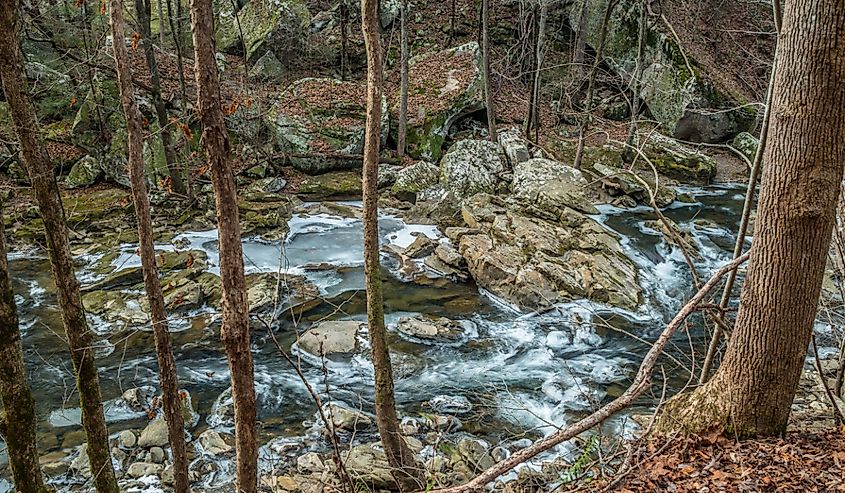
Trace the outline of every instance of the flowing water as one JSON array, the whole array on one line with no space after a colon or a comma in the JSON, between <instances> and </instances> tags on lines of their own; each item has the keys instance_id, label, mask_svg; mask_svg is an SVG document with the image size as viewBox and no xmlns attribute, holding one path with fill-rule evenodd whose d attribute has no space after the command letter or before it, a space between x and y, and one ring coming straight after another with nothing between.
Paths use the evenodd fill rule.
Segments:
<instances>
[{"instance_id":1,"label":"flowing water","mask_svg":"<svg viewBox=\"0 0 845 493\"><path fill-rule=\"evenodd\" d=\"M405 280L393 259L385 255L385 300L388 322L394 325L399 317L419 313L444 316L463 321L467 330L459 343L427 345L391 334L399 412L409 415L433 411L424 404L435 396L449 396L462 405L467 399L473 410L461 416L465 428L494 442L529 430L529 436L549 433L625 390L651 340L689 295L692 286L682 255L646 224L655 217L647 207L623 210L603 205L595 219L621 236L624 249L638 266L646 300L638 311L630 312L585 301L576 301L542 314L523 314L470 283L454 283L441 279ZM247 271L260 272L284 271L307 275L329 301L296 322L285 316L273 323L274 334L285 350L296 340L296 331L321 318L366 320L363 286L361 221L322 214L297 216L292 219L286 242L244 241ZM13 253L9 261L21 316L25 356L37 404L42 444L58 448L79 442L77 399L46 259ZM102 340L98 347L102 388L112 432L145 426L146 418L118 403L123 389L158 383L151 333L145 327L115 327L93 317L92 322ZM314 416L314 406L299 377L279 354L265 329L256 325L253 347L262 438L302 435ZM173 341L181 386L189 390L201 416L200 431L219 396L228 388L227 364L216 335L220 323L215 312L204 309L172 319ZM703 278L730 258L744 195L744 187L725 186L683 190L695 198L693 203L676 203L664 213L691 234L699 252L697 267ZM304 373L315 388L353 406L371 410L373 369L367 354L366 337L361 337L361 351L351 359L330 362L325 370L303 359ZM675 337L675 346L663 362L670 390L684 386L690 374L689 344L702 351L704 330L695 326ZM413 231L446 241L435 227L408 225L394 216L381 218L383 240L403 247L413 241ZM207 251L211 272L217 272L216 231L184 233L177 244ZM133 246L126 246L114 265L138 265ZM95 258L85 258L79 274L85 283L99 278L90 268ZM609 432L620 432L627 426L623 417L609 424ZM654 397L643 397L640 409L646 409Z\"/></svg>"}]
</instances>

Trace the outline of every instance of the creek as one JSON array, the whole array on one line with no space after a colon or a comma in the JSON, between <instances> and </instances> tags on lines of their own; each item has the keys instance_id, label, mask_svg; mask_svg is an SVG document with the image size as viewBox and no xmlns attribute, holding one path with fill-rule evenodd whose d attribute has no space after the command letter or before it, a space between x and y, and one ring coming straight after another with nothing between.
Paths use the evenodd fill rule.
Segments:
<instances>
[{"instance_id":1,"label":"creek","mask_svg":"<svg viewBox=\"0 0 845 493\"><path fill-rule=\"evenodd\" d=\"M415 416L458 406L464 430L493 442L521 436L537 437L577 418L624 391L652 340L693 289L682 253L648 225L655 215L646 206L628 210L602 205L595 219L620 235L624 249L638 267L645 300L637 311L626 311L578 299L541 314L524 314L472 284L425 276L410 281L392 256L383 254L385 301L400 414ZM247 272L282 272L304 275L319 288L324 302L298 319L283 313L269 324L282 348L289 349L300 332L316 321L327 319L367 319L363 285L361 221L323 213L294 215L286 241L272 242L249 238L243 243ZM25 357L37 405L42 451L78 445L82 440L73 378L47 259L13 252L9 261L21 319ZM151 332L144 326L116 326L94 316L91 322L100 339L97 349L103 395L111 432L144 427L148 417L127 407L120 396L127 388L157 385L157 370ZM205 307L172 316L173 343L181 387L188 390L201 418L193 436L209 426L208 418L225 398L230 376L218 337L219 319L215 310ZM253 342L261 440L306 435L315 418L315 405L294 370L279 354L265 327L255 324ZM696 267L703 279L730 258L743 201L744 185L680 189L694 199L688 203L676 202L663 212L689 233L698 253ZM372 412L372 369L365 335L360 335L360 350L352 357L320 364L306 358L300 361L306 377L323 396ZM394 329L399 317L419 314L442 316L461 321L465 329L460 341L433 344L403 337ZM698 315L691 319L691 328L678 334L668 355L661 359L670 394L689 380L690 344L701 355L705 333ZM384 242L406 247L417 233L447 242L434 226L407 225L396 216L384 215L379 222ZM184 233L162 249L190 248L207 252L210 272L217 272L216 230ZM654 395L646 396L626 415L611 419L603 431L618 434L634 426L627 418L630 413L646 412L661 392L656 384ZM112 262L116 269L139 265L134 246L126 245ZM98 257L82 257L78 273L84 284L103 278L91 270ZM227 430L227 422L213 421L218 428Z\"/></svg>"}]
</instances>

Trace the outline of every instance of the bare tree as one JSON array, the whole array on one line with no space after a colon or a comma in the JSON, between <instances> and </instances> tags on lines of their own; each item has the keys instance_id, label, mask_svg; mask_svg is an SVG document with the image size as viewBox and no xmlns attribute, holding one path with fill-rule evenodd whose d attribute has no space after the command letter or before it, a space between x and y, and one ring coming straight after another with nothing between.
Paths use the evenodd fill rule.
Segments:
<instances>
[{"instance_id":1,"label":"bare tree","mask_svg":"<svg viewBox=\"0 0 845 493\"><path fill-rule=\"evenodd\" d=\"M489 140L497 142L496 116L495 105L491 87L490 54L489 27L489 0L482 0L481 5L481 26L480 26L482 42L482 74L484 86L485 102L487 113Z\"/></svg>"},{"instance_id":2,"label":"bare tree","mask_svg":"<svg viewBox=\"0 0 845 493\"><path fill-rule=\"evenodd\" d=\"M742 290L739 311L725 358L711 380L691 393L680 395L667 403L662 421L666 428L681 427L692 432L718 427L729 431L732 436L781 435L785 430L812 333L843 173L845 122L841 117L841 108L845 107L845 87L841 83L845 73L845 0L808 0L786 3L776 62L769 139L764 159L767 164L761 187L754 240L748 271Z\"/></svg>"},{"instance_id":3,"label":"bare tree","mask_svg":"<svg viewBox=\"0 0 845 493\"><path fill-rule=\"evenodd\" d=\"M401 70L399 117L398 123L397 152L400 159L405 155L406 147L408 108L409 76L409 65L408 18L410 5L408 0L402 0L400 7L401 11L400 18L400 32Z\"/></svg>"},{"instance_id":4,"label":"bare tree","mask_svg":"<svg viewBox=\"0 0 845 493\"><path fill-rule=\"evenodd\" d=\"M181 400L179 395L175 362L172 351L163 295L157 271L149 200L144 175L142 118L134 94L131 78L131 71L126 48L122 4L121 0L110 0L110 21L113 38L113 48L122 103L127 126L128 162L133 200L136 215L139 240L139 249L153 332L159 369L159 376L163 397L163 409L168 428L168 436L174 458L174 485L176 493L188 493L189 489L187 456Z\"/></svg>"},{"instance_id":5,"label":"bare tree","mask_svg":"<svg viewBox=\"0 0 845 493\"><path fill-rule=\"evenodd\" d=\"M34 402L27 379L27 373L24 363L18 317L9 276L2 209L2 202L0 202L0 394L5 412L5 420L3 434L16 491L23 493L47 493L51 490L45 487L39 464L36 437L36 419Z\"/></svg>"},{"instance_id":6,"label":"bare tree","mask_svg":"<svg viewBox=\"0 0 845 493\"><path fill-rule=\"evenodd\" d=\"M64 211L52 164L46 152L46 148L39 134L35 113L29 94L18 40L19 18L19 3L15 0L0 0L0 74L4 91L20 146L20 150L31 181L43 223L48 251L55 281L62 318L76 375L82 413L82 422L88 441L88 455L98 493L119 493L109 452L108 433L101 400L98 371L93 352L93 334L89 329L81 301L79 285L71 256Z\"/></svg>"},{"instance_id":7,"label":"bare tree","mask_svg":"<svg viewBox=\"0 0 845 493\"><path fill-rule=\"evenodd\" d=\"M378 164L381 129L381 103L383 95L382 53L378 23L378 0L361 0L362 28L367 55L367 104L363 166L363 209L365 284L367 300L368 330L372 348L372 356L375 373L375 407L380 438L394 476L401 491L406 492L419 490L423 487L422 470L416 463L416 459L401 435L395 404L393 375L387 342L381 274L378 222Z\"/></svg>"},{"instance_id":8,"label":"bare tree","mask_svg":"<svg viewBox=\"0 0 845 493\"><path fill-rule=\"evenodd\" d=\"M529 101L528 116L526 119L525 132L526 138L530 139L532 130L535 130L535 142L539 143L540 117L540 91L542 84L542 72L546 47L545 34L548 14L548 6L549 0L539 0L539 16L535 46L535 67Z\"/></svg>"},{"instance_id":9,"label":"bare tree","mask_svg":"<svg viewBox=\"0 0 845 493\"><path fill-rule=\"evenodd\" d=\"M191 0L191 11L199 117L203 126L202 141L214 188L217 218L222 289L222 316L221 339L227 353L234 403L238 491L242 493L255 493L257 489L257 469L256 402L250 333L236 187L230 159L231 148L222 110L219 79L215 57L214 32L214 17L211 0Z\"/></svg>"},{"instance_id":10,"label":"bare tree","mask_svg":"<svg viewBox=\"0 0 845 493\"><path fill-rule=\"evenodd\" d=\"M584 114L581 118L578 127L579 135L573 167L580 169L582 162L586 136L592 116L593 105L592 104L595 81L599 66L603 58L607 31L611 13L619 0L609 0L604 15L602 24L600 28L599 40L599 44L596 51L596 55L590 69L584 107Z\"/></svg>"},{"instance_id":11,"label":"bare tree","mask_svg":"<svg viewBox=\"0 0 845 493\"><path fill-rule=\"evenodd\" d=\"M151 0L134 0L140 35L140 39L150 74L151 94L159 126L159 132L165 156L166 165L168 169L172 191L183 196L186 191L173 147L166 107L162 97L159 71L152 43L151 20ZM161 0L157 0L159 11L159 27L163 42L164 23L161 17Z\"/></svg>"}]
</instances>

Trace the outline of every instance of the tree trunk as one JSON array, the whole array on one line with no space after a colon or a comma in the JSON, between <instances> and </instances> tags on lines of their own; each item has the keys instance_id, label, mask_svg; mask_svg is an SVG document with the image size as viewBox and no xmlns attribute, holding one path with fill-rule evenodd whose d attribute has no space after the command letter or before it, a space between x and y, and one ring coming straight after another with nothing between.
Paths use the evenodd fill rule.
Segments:
<instances>
[{"instance_id":1,"label":"tree trunk","mask_svg":"<svg viewBox=\"0 0 845 493\"><path fill-rule=\"evenodd\" d=\"M29 175L44 226L47 246L73 365L76 375L82 413L82 421L88 441L88 453L91 469L95 474L95 485L98 493L119 493L109 452L108 433L101 400L98 372L93 352L93 335L88 327L81 301L78 281L74 272L60 193L46 149L38 133L38 125L28 90L18 42L18 3L14 0L0 0L0 72L0 76L25 165Z\"/></svg>"},{"instance_id":2,"label":"tree trunk","mask_svg":"<svg viewBox=\"0 0 845 493\"><path fill-rule=\"evenodd\" d=\"M36 418L33 398L27 379L27 374L24 362L16 307L9 277L2 210L2 203L0 203L0 392L5 412L5 440L16 491L23 493L49 493L49 489L45 487L39 463L36 442Z\"/></svg>"},{"instance_id":3,"label":"tree trunk","mask_svg":"<svg viewBox=\"0 0 845 493\"><path fill-rule=\"evenodd\" d=\"M381 105L383 90L382 55L378 24L378 0L362 0L362 29L367 55L367 110L363 164L363 211L365 282L367 301L368 329L372 348L372 357L375 373L375 407L380 438L396 481L402 492L417 491L423 488L422 470L401 435L395 404L393 375L387 342L381 276L378 218L378 161L380 137Z\"/></svg>"},{"instance_id":4,"label":"tree trunk","mask_svg":"<svg viewBox=\"0 0 845 493\"><path fill-rule=\"evenodd\" d=\"M542 69L544 61L545 47L545 32L548 14L548 4L546 0L541 0L537 30L535 53L535 58L536 62L530 98L529 116L526 121L526 138L531 139L531 130L535 130L535 142L539 144L540 116L540 90L542 82Z\"/></svg>"},{"instance_id":5,"label":"tree trunk","mask_svg":"<svg viewBox=\"0 0 845 493\"><path fill-rule=\"evenodd\" d=\"M408 107L409 75L409 63L408 18L410 5L408 0L402 0L401 6L400 25L401 67L400 98L397 145L397 152L400 159L404 156L406 149L407 121Z\"/></svg>"},{"instance_id":6,"label":"tree trunk","mask_svg":"<svg viewBox=\"0 0 845 493\"><path fill-rule=\"evenodd\" d=\"M740 306L732 337L723 363L711 380L690 394L681 395L668 403L662 421L663 428L679 426L693 432L719 426L732 436L744 437L784 434L812 333L843 172L845 123L840 114L845 103L845 24L845 0L808 0L786 3L782 30L778 45L771 118L754 240L747 276L741 292Z\"/></svg>"},{"instance_id":7,"label":"tree trunk","mask_svg":"<svg viewBox=\"0 0 845 493\"><path fill-rule=\"evenodd\" d=\"M581 0L583 3L579 18L578 27L575 34L573 54L573 64L575 68L580 87L580 85L586 71L584 66L586 55L586 30L588 27L588 20L590 0Z\"/></svg>"},{"instance_id":8,"label":"tree trunk","mask_svg":"<svg viewBox=\"0 0 845 493\"><path fill-rule=\"evenodd\" d=\"M139 245L145 288L149 305L159 371L160 384L163 395L163 409L168 428L168 436L174 458L174 486L177 493L189 493L188 468L181 400L179 395L175 363L172 351L163 296L157 270L149 202L144 175L142 118L135 98L131 80L131 71L126 49L122 5L121 0L111 0L110 17L118 82L127 126L128 162L133 200L138 225Z\"/></svg>"},{"instance_id":9,"label":"tree trunk","mask_svg":"<svg viewBox=\"0 0 845 493\"><path fill-rule=\"evenodd\" d=\"M585 100L584 114L579 123L579 138L577 144L575 159L573 165L576 169L580 169L582 162L586 136L592 116L592 103L596 74L603 57L607 31L611 13L618 0L609 0L604 14L603 21L600 30L599 45L597 49L595 59L593 63L589 74L587 90Z\"/></svg>"},{"instance_id":10,"label":"tree trunk","mask_svg":"<svg viewBox=\"0 0 845 493\"><path fill-rule=\"evenodd\" d=\"M641 104L639 95L640 89L640 82L642 78L646 43L647 15L647 9L646 0L640 2L640 10L638 24L638 41L637 60L634 75L631 81L631 89L630 120L626 146L622 153L623 163L632 164L637 154L634 148L637 145L638 121L639 112Z\"/></svg>"},{"instance_id":11,"label":"tree trunk","mask_svg":"<svg viewBox=\"0 0 845 493\"><path fill-rule=\"evenodd\" d=\"M490 75L490 53L489 30L489 0L482 0L481 25L482 51L482 67L486 108L487 112L489 139L493 142L497 142L496 116L495 105L492 93Z\"/></svg>"},{"instance_id":12,"label":"tree trunk","mask_svg":"<svg viewBox=\"0 0 845 493\"><path fill-rule=\"evenodd\" d=\"M221 339L227 354L234 402L238 493L256 493L257 486L256 401L242 249L236 187L230 160L230 143L224 121L215 55L212 0L191 0L191 12L199 115L203 127L202 141L214 188L217 218L222 289L222 316Z\"/></svg>"},{"instance_id":13,"label":"tree trunk","mask_svg":"<svg viewBox=\"0 0 845 493\"><path fill-rule=\"evenodd\" d=\"M159 35L160 47L163 51L165 42L165 26L163 14L162 1L170 1L168 0L156 0L157 6L157 11L159 26Z\"/></svg>"},{"instance_id":14,"label":"tree trunk","mask_svg":"<svg viewBox=\"0 0 845 493\"><path fill-rule=\"evenodd\" d=\"M160 136L165 155L165 159L169 174L172 191L181 195L185 195L185 188L172 145L172 140L169 125L167 111L161 93L161 86L158 68L152 43L151 23L151 7L150 0L135 0L135 8L141 36L141 42L150 74L151 94L159 126ZM160 32L163 32L163 22L160 17ZM161 0L158 0L158 6L161 7Z\"/></svg>"},{"instance_id":15,"label":"tree trunk","mask_svg":"<svg viewBox=\"0 0 845 493\"><path fill-rule=\"evenodd\" d=\"M348 42L349 7L347 4L347 0L340 0L339 8L341 37L341 80L346 82L349 69Z\"/></svg>"}]
</instances>

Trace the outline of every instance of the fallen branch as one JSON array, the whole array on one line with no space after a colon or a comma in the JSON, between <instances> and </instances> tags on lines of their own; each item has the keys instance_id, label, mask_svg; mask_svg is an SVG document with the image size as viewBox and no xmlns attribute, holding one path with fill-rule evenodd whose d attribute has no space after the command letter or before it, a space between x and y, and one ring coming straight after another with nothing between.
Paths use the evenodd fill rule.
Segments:
<instances>
[{"instance_id":1,"label":"fallen branch","mask_svg":"<svg viewBox=\"0 0 845 493\"><path fill-rule=\"evenodd\" d=\"M621 395L595 412L570 426L553 433L530 446L515 453L505 460L488 469L466 484L449 488L434 490L430 493L467 493L479 491L487 484L521 464L573 437L600 424L616 413L627 407L651 385L652 371L661 353L679 327L718 283L723 276L734 270L749 258L749 253L746 253L721 268L708 280L667 325L644 358L631 386Z\"/></svg>"}]
</instances>

